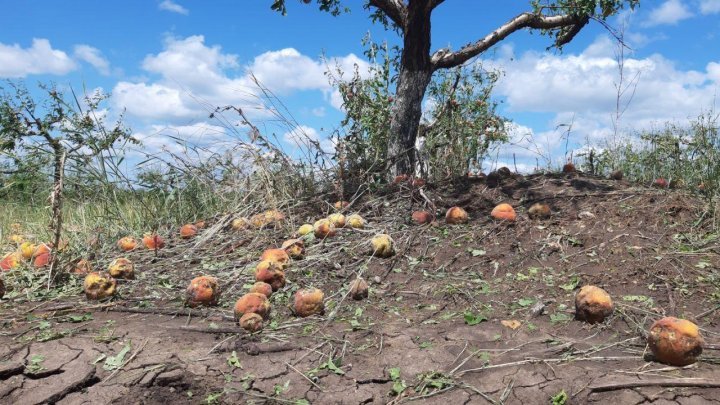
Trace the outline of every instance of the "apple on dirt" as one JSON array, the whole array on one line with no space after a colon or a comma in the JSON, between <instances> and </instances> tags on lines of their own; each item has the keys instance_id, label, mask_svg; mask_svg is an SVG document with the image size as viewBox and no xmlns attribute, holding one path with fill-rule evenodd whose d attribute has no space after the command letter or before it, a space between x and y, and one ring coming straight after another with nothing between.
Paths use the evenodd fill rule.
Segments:
<instances>
[{"instance_id":1,"label":"apple on dirt","mask_svg":"<svg viewBox=\"0 0 720 405\"><path fill-rule=\"evenodd\" d=\"M358 214L352 214L347 217L346 222L347 226L354 229L363 229L365 225L365 220Z\"/></svg>"},{"instance_id":2,"label":"apple on dirt","mask_svg":"<svg viewBox=\"0 0 720 405\"><path fill-rule=\"evenodd\" d=\"M409 181L410 177L406 174L401 174L394 177L393 184L398 185Z\"/></svg>"},{"instance_id":3,"label":"apple on dirt","mask_svg":"<svg viewBox=\"0 0 720 405\"><path fill-rule=\"evenodd\" d=\"M304 258L305 254L305 243L300 239L290 239L282 243L281 247L292 259L296 260L300 260Z\"/></svg>"},{"instance_id":4,"label":"apple on dirt","mask_svg":"<svg viewBox=\"0 0 720 405\"><path fill-rule=\"evenodd\" d=\"M277 262L268 260L263 260L258 263L255 272L256 281L264 282L271 285L273 291L277 291L285 286L286 280L282 265Z\"/></svg>"},{"instance_id":5,"label":"apple on dirt","mask_svg":"<svg viewBox=\"0 0 720 405\"><path fill-rule=\"evenodd\" d=\"M430 212L422 210L417 210L419 211L414 211L411 216L413 221L417 224L422 225L431 223L434 219L434 217Z\"/></svg>"},{"instance_id":6,"label":"apple on dirt","mask_svg":"<svg viewBox=\"0 0 720 405\"><path fill-rule=\"evenodd\" d=\"M494 208L491 212L491 217L498 220L511 221L516 221L516 214L514 208L509 204L505 203L501 203Z\"/></svg>"},{"instance_id":7,"label":"apple on dirt","mask_svg":"<svg viewBox=\"0 0 720 405\"><path fill-rule=\"evenodd\" d=\"M51 249L49 245L42 243L38 245L33 254L33 264L36 268L40 268L46 266L50 263L51 257Z\"/></svg>"},{"instance_id":8,"label":"apple on dirt","mask_svg":"<svg viewBox=\"0 0 720 405\"><path fill-rule=\"evenodd\" d=\"M198 230L203 229L205 229L207 225L207 222L204 220L198 220L193 224Z\"/></svg>"},{"instance_id":9,"label":"apple on dirt","mask_svg":"<svg viewBox=\"0 0 720 405\"><path fill-rule=\"evenodd\" d=\"M264 295L269 298L272 294L273 290L271 285L265 282L261 281L256 281L250 288L248 292L255 293L259 293Z\"/></svg>"},{"instance_id":10,"label":"apple on dirt","mask_svg":"<svg viewBox=\"0 0 720 405\"><path fill-rule=\"evenodd\" d=\"M84 284L84 291L87 299L94 300L102 300L114 296L116 292L116 287L117 283L115 279L106 272L92 272L85 277Z\"/></svg>"},{"instance_id":11,"label":"apple on dirt","mask_svg":"<svg viewBox=\"0 0 720 405\"><path fill-rule=\"evenodd\" d=\"M258 293L247 293L237 300L234 306L234 313L235 319L239 321L242 316L248 313L255 313L264 318L268 318L270 311L270 303L268 299L265 295Z\"/></svg>"},{"instance_id":12,"label":"apple on dirt","mask_svg":"<svg viewBox=\"0 0 720 405\"><path fill-rule=\"evenodd\" d=\"M118 240L117 244L120 249L120 250L125 251L125 252L134 250L137 246L138 245L136 240L132 237L128 236L124 237L123 237Z\"/></svg>"},{"instance_id":13,"label":"apple on dirt","mask_svg":"<svg viewBox=\"0 0 720 405\"><path fill-rule=\"evenodd\" d=\"M181 227L179 232L182 239L188 239L192 238L196 236L198 232L198 228L196 225L192 224L186 224Z\"/></svg>"},{"instance_id":14,"label":"apple on dirt","mask_svg":"<svg viewBox=\"0 0 720 405\"><path fill-rule=\"evenodd\" d=\"M297 291L294 297L293 311L296 316L303 317L307 317L312 315L323 314L324 312L324 294L319 288L305 288Z\"/></svg>"},{"instance_id":15,"label":"apple on dirt","mask_svg":"<svg viewBox=\"0 0 720 405\"><path fill-rule=\"evenodd\" d=\"M327 219L337 228L344 228L346 223L346 218L343 214L339 213L335 213L330 215L329 215Z\"/></svg>"},{"instance_id":16,"label":"apple on dirt","mask_svg":"<svg viewBox=\"0 0 720 405\"><path fill-rule=\"evenodd\" d=\"M212 306L217 304L220 296L220 291L217 278L209 276L198 276L191 280L186 290L186 303L189 307L206 306Z\"/></svg>"},{"instance_id":17,"label":"apple on dirt","mask_svg":"<svg viewBox=\"0 0 720 405\"><path fill-rule=\"evenodd\" d=\"M332 222L327 219L323 219L316 221L313 227L314 234L316 238L322 239L330 237L335 236L337 232L335 226Z\"/></svg>"},{"instance_id":18,"label":"apple on dirt","mask_svg":"<svg viewBox=\"0 0 720 405\"><path fill-rule=\"evenodd\" d=\"M290 257L288 253L285 249L281 248L271 248L273 249L268 249L263 252L260 258L261 261L273 261L279 263L283 269L288 267L290 261Z\"/></svg>"},{"instance_id":19,"label":"apple on dirt","mask_svg":"<svg viewBox=\"0 0 720 405\"><path fill-rule=\"evenodd\" d=\"M126 279L130 280L135 278L134 271L134 265L129 259L122 257L114 259L109 265L108 268L108 272L113 278L118 279Z\"/></svg>"},{"instance_id":20,"label":"apple on dirt","mask_svg":"<svg viewBox=\"0 0 720 405\"><path fill-rule=\"evenodd\" d=\"M654 180L652 186L656 188L658 188L665 189L669 187L669 185L668 181L664 178L661 177Z\"/></svg>"},{"instance_id":21,"label":"apple on dirt","mask_svg":"<svg viewBox=\"0 0 720 405\"><path fill-rule=\"evenodd\" d=\"M309 234L313 232L313 225L309 224L302 224L304 225L300 226L297 232L297 235L300 236L304 236Z\"/></svg>"},{"instance_id":22,"label":"apple on dirt","mask_svg":"<svg viewBox=\"0 0 720 405\"><path fill-rule=\"evenodd\" d=\"M379 234L374 236L371 240L372 251L371 254L376 257L387 258L392 256L395 254L394 245L394 241L389 235L385 234Z\"/></svg>"},{"instance_id":23,"label":"apple on dirt","mask_svg":"<svg viewBox=\"0 0 720 405\"><path fill-rule=\"evenodd\" d=\"M650 329L647 339L650 348L653 354L658 361L669 365L681 367L695 363L703 350L704 340L700 333L697 325L687 320L673 317L665 317L654 322Z\"/></svg>"},{"instance_id":24,"label":"apple on dirt","mask_svg":"<svg viewBox=\"0 0 720 405\"><path fill-rule=\"evenodd\" d=\"M367 298L369 294L369 288L368 284L362 277L358 277L350 284L349 293L352 299L357 300L361 300Z\"/></svg>"},{"instance_id":25,"label":"apple on dirt","mask_svg":"<svg viewBox=\"0 0 720 405\"><path fill-rule=\"evenodd\" d=\"M576 172L576 168L574 164L572 162L568 162L563 166L562 171L564 173L574 173Z\"/></svg>"},{"instance_id":26,"label":"apple on dirt","mask_svg":"<svg viewBox=\"0 0 720 405\"><path fill-rule=\"evenodd\" d=\"M238 322L241 328L251 333L254 333L263 330L263 317L258 314L253 312L249 312L241 316Z\"/></svg>"},{"instance_id":27,"label":"apple on dirt","mask_svg":"<svg viewBox=\"0 0 720 405\"><path fill-rule=\"evenodd\" d=\"M161 249L165 247L165 241L161 236L156 233L148 233L143 236L143 243L146 248L150 250L156 250Z\"/></svg>"},{"instance_id":28,"label":"apple on dirt","mask_svg":"<svg viewBox=\"0 0 720 405\"><path fill-rule=\"evenodd\" d=\"M469 219L468 214L463 208L456 206L449 208L446 214L446 222L449 224L462 224L467 223Z\"/></svg>"},{"instance_id":29,"label":"apple on dirt","mask_svg":"<svg viewBox=\"0 0 720 405\"><path fill-rule=\"evenodd\" d=\"M613 313L614 309L614 305L610 296L605 290L596 286L586 285L581 288L576 294L575 298L576 318L579 320L585 321L591 324L600 323Z\"/></svg>"},{"instance_id":30,"label":"apple on dirt","mask_svg":"<svg viewBox=\"0 0 720 405\"><path fill-rule=\"evenodd\" d=\"M32 242L26 241L22 243L21 243L18 250L21 255L23 259L28 260L32 259L34 253L37 248L37 245L33 244Z\"/></svg>"},{"instance_id":31,"label":"apple on dirt","mask_svg":"<svg viewBox=\"0 0 720 405\"><path fill-rule=\"evenodd\" d=\"M546 219L550 218L551 214L551 209L548 204L540 203L534 203L528 210L528 216L532 219Z\"/></svg>"},{"instance_id":32,"label":"apple on dirt","mask_svg":"<svg viewBox=\"0 0 720 405\"><path fill-rule=\"evenodd\" d=\"M11 252L4 255L0 261L0 269L7 271L17 268L20 265L22 257L18 252Z\"/></svg>"}]
</instances>

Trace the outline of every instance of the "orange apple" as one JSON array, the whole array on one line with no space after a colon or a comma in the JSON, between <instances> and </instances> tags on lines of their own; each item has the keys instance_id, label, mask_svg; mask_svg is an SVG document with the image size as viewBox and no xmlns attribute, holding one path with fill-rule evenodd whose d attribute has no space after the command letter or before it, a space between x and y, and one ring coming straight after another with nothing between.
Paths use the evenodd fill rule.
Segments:
<instances>
[{"instance_id":1,"label":"orange apple","mask_svg":"<svg viewBox=\"0 0 720 405\"><path fill-rule=\"evenodd\" d=\"M613 313L614 305L610 296L604 289L590 285L585 285L577 293L575 298L576 318L592 324L602 322Z\"/></svg>"},{"instance_id":2,"label":"orange apple","mask_svg":"<svg viewBox=\"0 0 720 405\"><path fill-rule=\"evenodd\" d=\"M323 219L316 221L313 227L314 231L315 238L323 239L337 235L336 234L336 228L332 222L327 219Z\"/></svg>"},{"instance_id":3,"label":"orange apple","mask_svg":"<svg viewBox=\"0 0 720 405\"><path fill-rule=\"evenodd\" d=\"M134 272L134 265L131 261L126 258L121 257L115 259L109 264L108 269L108 273L114 278L131 279L135 279Z\"/></svg>"},{"instance_id":4,"label":"orange apple","mask_svg":"<svg viewBox=\"0 0 720 405\"><path fill-rule=\"evenodd\" d=\"M218 281L215 277L207 276L198 276L191 281L186 290L186 304L190 307L207 306L217 305L220 293Z\"/></svg>"},{"instance_id":5,"label":"orange apple","mask_svg":"<svg viewBox=\"0 0 720 405\"><path fill-rule=\"evenodd\" d=\"M254 293L260 293L264 295L269 298L272 294L273 290L271 285L265 282L261 281L258 281L252 285L249 290L249 292Z\"/></svg>"},{"instance_id":6,"label":"orange apple","mask_svg":"<svg viewBox=\"0 0 720 405\"><path fill-rule=\"evenodd\" d=\"M282 265L275 261L263 260L256 265L255 277L256 275L256 281L261 281L271 285L273 291L276 291L285 286L286 280Z\"/></svg>"},{"instance_id":7,"label":"orange apple","mask_svg":"<svg viewBox=\"0 0 720 405\"><path fill-rule=\"evenodd\" d=\"M238 322L240 326L247 331L251 333L257 332L263 329L263 317L257 313L249 312L241 316Z\"/></svg>"},{"instance_id":8,"label":"orange apple","mask_svg":"<svg viewBox=\"0 0 720 405\"><path fill-rule=\"evenodd\" d=\"M129 236L125 236L118 240L117 244L119 248L123 251L129 251L134 250L137 246L137 241L133 238Z\"/></svg>"},{"instance_id":9,"label":"orange apple","mask_svg":"<svg viewBox=\"0 0 720 405\"><path fill-rule=\"evenodd\" d=\"M412 214L412 220L416 223L422 225L431 223L434 219L432 214L426 211L414 211Z\"/></svg>"},{"instance_id":10,"label":"orange apple","mask_svg":"<svg viewBox=\"0 0 720 405\"><path fill-rule=\"evenodd\" d=\"M194 224L197 229L202 229L206 228L207 225L205 220L199 220L194 223Z\"/></svg>"},{"instance_id":11,"label":"orange apple","mask_svg":"<svg viewBox=\"0 0 720 405\"><path fill-rule=\"evenodd\" d=\"M155 250L164 248L165 242L163 238L159 235L155 233L148 233L143 236L143 243L146 248L151 250Z\"/></svg>"},{"instance_id":12,"label":"orange apple","mask_svg":"<svg viewBox=\"0 0 720 405\"><path fill-rule=\"evenodd\" d=\"M349 295L355 300L361 300L367 298L369 293L369 287L366 281L362 278L358 277L350 284Z\"/></svg>"},{"instance_id":13,"label":"orange apple","mask_svg":"<svg viewBox=\"0 0 720 405\"><path fill-rule=\"evenodd\" d=\"M446 213L446 222L450 224L460 224L467 223L469 218L468 219L468 214L463 208L455 206L450 208Z\"/></svg>"},{"instance_id":14,"label":"orange apple","mask_svg":"<svg viewBox=\"0 0 720 405\"><path fill-rule=\"evenodd\" d=\"M550 218L551 214L551 209L549 205L541 203L534 203L528 210L528 216L532 219L545 219Z\"/></svg>"},{"instance_id":15,"label":"orange apple","mask_svg":"<svg viewBox=\"0 0 720 405\"><path fill-rule=\"evenodd\" d=\"M515 221L516 217L515 211L511 205L506 203L503 203L498 205L491 211L491 215L494 219L510 221Z\"/></svg>"},{"instance_id":16,"label":"orange apple","mask_svg":"<svg viewBox=\"0 0 720 405\"><path fill-rule=\"evenodd\" d=\"M85 277L84 284L84 289L87 299L94 300L101 300L113 296L116 292L116 280L106 272L92 272Z\"/></svg>"},{"instance_id":17,"label":"orange apple","mask_svg":"<svg viewBox=\"0 0 720 405\"><path fill-rule=\"evenodd\" d=\"M21 256L16 252L11 252L4 255L0 261L0 269L7 271L14 269L18 267L21 261Z\"/></svg>"},{"instance_id":18,"label":"orange apple","mask_svg":"<svg viewBox=\"0 0 720 405\"><path fill-rule=\"evenodd\" d=\"M296 316L305 317L317 314L321 314L324 313L324 293L320 290L316 288L307 288L305 289L301 289L296 292L294 299L294 305L293 310Z\"/></svg>"},{"instance_id":19,"label":"orange apple","mask_svg":"<svg viewBox=\"0 0 720 405\"><path fill-rule=\"evenodd\" d=\"M92 266L90 262L86 259L82 259L76 263L72 271L73 274L82 275L86 275L92 272Z\"/></svg>"},{"instance_id":20,"label":"orange apple","mask_svg":"<svg viewBox=\"0 0 720 405\"><path fill-rule=\"evenodd\" d=\"M198 229L196 225L192 224L186 224L181 227L179 232L182 239L188 239L193 237L197 235Z\"/></svg>"},{"instance_id":21,"label":"orange apple","mask_svg":"<svg viewBox=\"0 0 720 405\"><path fill-rule=\"evenodd\" d=\"M651 327L648 336L648 344L652 352L657 360L663 363L674 366L686 366L694 363L703 350L704 341L700 333L697 325L687 320L670 317L666 317L655 322Z\"/></svg>"},{"instance_id":22,"label":"orange apple","mask_svg":"<svg viewBox=\"0 0 720 405\"><path fill-rule=\"evenodd\" d=\"M655 179L653 183L653 187L663 189L668 188L669 184L667 180L661 177L656 179Z\"/></svg>"},{"instance_id":23,"label":"orange apple","mask_svg":"<svg viewBox=\"0 0 720 405\"><path fill-rule=\"evenodd\" d=\"M341 228L345 227L346 221L346 219L344 215L340 213L336 213L329 215L327 219L337 228Z\"/></svg>"},{"instance_id":24,"label":"orange apple","mask_svg":"<svg viewBox=\"0 0 720 405\"><path fill-rule=\"evenodd\" d=\"M284 270L289 264L290 260L290 256L286 250L281 248L282 249L268 249L263 252L260 258L261 261L272 261L276 262L281 265Z\"/></svg>"},{"instance_id":25,"label":"orange apple","mask_svg":"<svg viewBox=\"0 0 720 405\"><path fill-rule=\"evenodd\" d=\"M270 303L268 299L265 295L258 293L247 293L236 301L234 308L235 319L238 320L244 315L248 313L255 313L263 318L267 318L270 312Z\"/></svg>"},{"instance_id":26,"label":"orange apple","mask_svg":"<svg viewBox=\"0 0 720 405\"><path fill-rule=\"evenodd\" d=\"M350 203L346 201L338 201L334 203L333 207L337 210L339 211L349 207Z\"/></svg>"},{"instance_id":27,"label":"orange apple","mask_svg":"<svg viewBox=\"0 0 720 405\"><path fill-rule=\"evenodd\" d=\"M407 182L409 180L409 176L406 174L400 174L395 177L392 183L396 185Z\"/></svg>"},{"instance_id":28,"label":"orange apple","mask_svg":"<svg viewBox=\"0 0 720 405\"><path fill-rule=\"evenodd\" d=\"M297 260L303 259L305 255L305 246L304 242L300 239L291 239L284 242L280 247L285 250L290 257L291 258Z\"/></svg>"},{"instance_id":29,"label":"orange apple","mask_svg":"<svg viewBox=\"0 0 720 405\"><path fill-rule=\"evenodd\" d=\"M21 243L19 247L19 251L24 260L28 260L32 259L34 253L37 248L37 246L31 242L27 241L22 243Z\"/></svg>"}]
</instances>

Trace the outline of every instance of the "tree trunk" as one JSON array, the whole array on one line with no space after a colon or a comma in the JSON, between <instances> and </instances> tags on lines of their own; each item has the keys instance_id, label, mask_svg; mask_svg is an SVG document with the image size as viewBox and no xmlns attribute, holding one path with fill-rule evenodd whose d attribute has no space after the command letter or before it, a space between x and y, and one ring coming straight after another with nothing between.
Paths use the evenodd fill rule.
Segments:
<instances>
[{"instance_id":1,"label":"tree trunk","mask_svg":"<svg viewBox=\"0 0 720 405\"><path fill-rule=\"evenodd\" d=\"M390 137L388 145L388 155L394 164L393 175L408 174L413 173L416 156L415 143L422 112L422 102L433 72L430 56L431 37L430 16L432 10L428 0L415 0L409 2L407 10L407 21L403 30L403 45L395 101L391 111L390 132Z\"/></svg>"},{"instance_id":2,"label":"tree trunk","mask_svg":"<svg viewBox=\"0 0 720 405\"><path fill-rule=\"evenodd\" d=\"M50 257L49 268L48 289L54 278L58 252L60 248L60 244L63 218L62 215L62 202L64 183L64 170L67 155L65 149L59 145L54 145L54 165L53 188L50 198L51 200L51 218L50 227L53 232L53 245Z\"/></svg>"}]
</instances>

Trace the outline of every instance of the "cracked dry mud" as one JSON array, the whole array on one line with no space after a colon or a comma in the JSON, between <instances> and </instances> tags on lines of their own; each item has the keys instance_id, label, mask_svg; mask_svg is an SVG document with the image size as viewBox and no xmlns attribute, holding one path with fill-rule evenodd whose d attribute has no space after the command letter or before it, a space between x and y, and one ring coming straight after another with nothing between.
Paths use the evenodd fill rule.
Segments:
<instances>
[{"instance_id":1,"label":"cracked dry mud","mask_svg":"<svg viewBox=\"0 0 720 405\"><path fill-rule=\"evenodd\" d=\"M619 382L720 380L718 312L707 311L717 306L719 253L712 225L702 218L703 201L685 192L652 190L594 178L537 176L505 180L498 188L487 188L483 182L429 188L425 193L442 209L458 204L469 210L470 225L417 227L405 220L424 200L408 189L393 189L379 199L360 200L353 209L368 219L370 232L341 231L337 239L309 242L306 259L294 262L288 271L288 287L274 296L271 323L255 336L238 330L231 319L231 306L252 280L252 266L264 248L279 245L299 224L324 215L318 202L290 214L290 228L237 233L219 230L188 254L193 243L171 239L159 258L141 250L130 254L138 273L137 280L120 283L120 296L107 303L88 302L79 294L46 301L18 296L0 302L0 404L131 404L264 403L377 404L411 402L421 404L547 404L564 392L567 404L720 404L719 388L649 386L594 392L593 387ZM665 315L681 316L699 323L708 345L699 363L683 368L670 367L647 360L643 333L655 319ZM617 304L615 313L606 323L592 326L571 319L574 290L582 284L596 284L608 290ZM219 308L187 310L180 301L187 282L198 274L214 274L224 285ZM292 291L306 285L318 286L326 292L328 310L323 317L294 318L287 307ZM365 244L374 231L388 231L397 243L398 256L388 259L368 258ZM497 202L511 202L522 218L514 225L496 224L486 215ZM348 283L360 270L371 285L370 297L362 302L343 298ZM537 200L552 203L554 214L549 221L530 221L524 211ZM117 355L129 344L118 368L106 367L107 358ZM520 321L516 330L502 324L503 319ZM70 322L67 316L91 314ZM108 261L116 254L107 249Z\"/></svg>"}]
</instances>

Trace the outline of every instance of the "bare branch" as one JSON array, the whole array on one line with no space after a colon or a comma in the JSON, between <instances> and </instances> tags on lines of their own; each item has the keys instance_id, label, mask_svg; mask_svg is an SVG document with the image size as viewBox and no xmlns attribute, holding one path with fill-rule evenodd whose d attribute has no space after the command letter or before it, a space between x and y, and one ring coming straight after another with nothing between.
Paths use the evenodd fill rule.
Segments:
<instances>
[{"instance_id":1,"label":"bare branch","mask_svg":"<svg viewBox=\"0 0 720 405\"><path fill-rule=\"evenodd\" d=\"M407 19L407 9L401 0L370 0L369 3L372 6L376 7L389 17L396 25L404 29L406 25Z\"/></svg>"},{"instance_id":2,"label":"bare branch","mask_svg":"<svg viewBox=\"0 0 720 405\"><path fill-rule=\"evenodd\" d=\"M432 56L431 61L433 65L433 69L446 68L457 66L487 50L513 33L523 28L544 29L549 29L565 27L571 27L566 33L558 37L557 45L561 45L570 41L588 21L588 16L566 15L547 16L529 13L524 13L517 16L480 40L474 43L469 44L456 52L437 52Z\"/></svg>"},{"instance_id":3,"label":"bare branch","mask_svg":"<svg viewBox=\"0 0 720 405\"><path fill-rule=\"evenodd\" d=\"M430 0L430 2L429 6L431 10L435 8L444 2L446 0Z\"/></svg>"}]
</instances>

